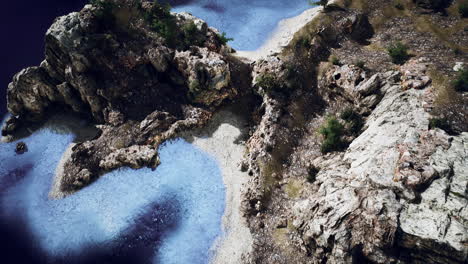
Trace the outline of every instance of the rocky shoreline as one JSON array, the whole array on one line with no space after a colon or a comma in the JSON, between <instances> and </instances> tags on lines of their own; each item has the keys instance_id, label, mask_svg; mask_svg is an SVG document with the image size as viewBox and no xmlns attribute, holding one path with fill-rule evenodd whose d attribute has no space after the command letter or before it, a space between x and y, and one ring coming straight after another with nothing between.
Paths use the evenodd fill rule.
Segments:
<instances>
[{"instance_id":1,"label":"rocky shoreline","mask_svg":"<svg viewBox=\"0 0 468 264\"><path fill-rule=\"evenodd\" d=\"M28 68L16 75L8 90L8 107L13 116L6 124L2 132L4 136L13 136L18 128L47 117L49 106L60 105L89 116L101 131L94 139L78 143L71 150L71 157L64 165L65 174L59 189L71 193L89 184L103 173L124 166L135 168L158 166L157 147L166 140L182 136L219 159L227 189L227 202L224 220L227 236L219 242L215 263L271 263L465 263L468 259L468 148L466 91L453 91L440 75L455 76L448 64L468 64L465 44L468 39L461 17L442 18L412 2L399 7L385 1L333 1L324 7L304 12L313 14L294 32L273 35L276 49L289 43L276 54L260 51L250 54L238 52L253 61L244 62L202 21L188 14L174 14L170 18L180 30L180 37L195 40L197 45L173 48L140 16L155 11L149 2L135 7L122 0L113 13L117 19L112 28L100 27L99 8L92 6L58 19L46 36L46 60L38 67ZM413 53L400 65L393 63L385 47L401 39L406 40ZM437 30L422 28L420 21L431 18L456 32L450 41ZM434 118L450 118L451 129L441 129L432 125ZM221 111L226 106L243 108L240 122L231 114ZM333 142L327 142L326 135L340 132ZM449 51L455 47L462 53L457 58ZM243 144L235 138L244 134ZM102 54L108 48L112 54ZM408 36L419 36L416 41ZM293 19L283 25L297 22Z\"/></svg>"},{"instance_id":2,"label":"rocky shoreline","mask_svg":"<svg viewBox=\"0 0 468 264\"><path fill-rule=\"evenodd\" d=\"M194 131L184 132L180 136L198 148L211 155L218 161L221 171L226 189L226 206L223 218L223 234L213 246L216 252L211 263L216 264L242 263L245 259L247 255L251 254L252 246L252 238L246 220L241 213L241 202L243 189L248 179L247 173L240 171L240 164L244 156L246 150L242 138L245 137L247 121L231 110L226 109L216 113L206 127Z\"/></svg>"},{"instance_id":3,"label":"rocky shoreline","mask_svg":"<svg viewBox=\"0 0 468 264\"><path fill-rule=\"evenodd\" d=\"M286 19L280 21L276 29L272 32L270 36L261 47L256 50L252 51L237 51L236 55L247 58L252 61L257 61L265 58L272 55L281 53L282 49L286 47L290 43L294 36L294 34L315 18L317 14L321 12L323 8L320 6L308 9L298 16Z\"/></svg>"}]
</instances>

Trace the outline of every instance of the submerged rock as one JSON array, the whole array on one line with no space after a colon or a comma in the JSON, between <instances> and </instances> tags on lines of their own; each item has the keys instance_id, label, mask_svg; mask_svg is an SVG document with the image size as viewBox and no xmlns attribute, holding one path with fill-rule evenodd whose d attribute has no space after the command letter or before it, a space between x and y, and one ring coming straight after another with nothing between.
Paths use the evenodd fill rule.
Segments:
<instances>
[{"instance_id":1,"label":"submerged rock","mask_svg":"<svg viewBox=\"0 0 468 264\"><path fill-rule=\"evenodd\" d=\"M28 150L28 148L25 142L20 142L16 144L15 153L20 155L26 153Z\"/></svg>"}]
</instances>

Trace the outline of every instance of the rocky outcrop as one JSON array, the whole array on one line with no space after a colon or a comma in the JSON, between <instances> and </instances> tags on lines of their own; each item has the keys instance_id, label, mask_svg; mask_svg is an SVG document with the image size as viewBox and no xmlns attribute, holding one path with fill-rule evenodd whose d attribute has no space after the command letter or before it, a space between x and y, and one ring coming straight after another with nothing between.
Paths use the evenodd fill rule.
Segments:
<instances>
[{"instance_id":1,"label":"rocky outcrop","mask_svg":"<svg viewBox=\"0 0 468 264\"><path fill-rule=\"evenodd\" d=\"M16 119L39 120L44 118L50 106L59 104L67 106L75 112L90 113L97 122L108 122L106 112L117 111L129 118L142 120L154 110L176 111L175 105L182 103L193 103L208 107L218 105L227 98L233 98L247 88L240 86L243 82L233 82L230 76L235 74L248 76L248 67L221 50L229 50L216 41L217 33L208 27L204 22L189 15L176 15L177 26L182 27L193 22L197 28L193 34L203 34L201 38L206 41L199 43L207 47L193 47L191 51L175 50L164 42L158 34L150 30L144 21L144 14L131 16L125 20L119 16L121 12L134 12L138 13L151 12L150 7L140 10L123 4L115 10L115 27L104 26L98 8L88 5L81 11L58 18L46 33L46 59L40 66L26 69L17 74L8 89L8 109ZM208 100L201 99L209 96Z\"/></svg>"},{"instance_id":2,"label":"rocky outcrop","mask_svg":"<svg viewBox=\"0 0 468 264\"><path fill-rule=\"evenodd\" d=\"M427 111L432 95L431 80L425 73L426 66L422 60L415 60L402 67L401 72L393 71L378 73L368 77L366 72L352 65L333 66L326 72L322 83L336 94L353 101L358 110L369 113L363 132L352 142L344 153L317 155L309 163L315 174L304 186L298 199L281 201L287 205L282 210L282 222L289 222L293 229L283 225L289 232L288 247L303 251L305 263L353 263L357 261L369 261L373 263L462 263L468 259L468 249L466 245L468 230L468 217L466 213L468 172L466 147L468 134L452 137L440 129L428 130L430 115ZM271 232L279 232L274 221L264 220L279 216L274 206L265 202L265 181L271 180L263 170L250 166L255 178L250 180L257 188L247 193L244 209L251 217L251 223L264 223L259 226L253 225L251 229L264 235L262 229L272 228ZM267 107L258 131L267 132L266 126L271 129L263 138L268 139L268 135L275 135L275 129L282 131L274 125L278 111L272 112L272 107ZM289 168L281 170L280 180L296 169L291 163ZM291 185L291 180L286 178L273 188L280 188L284 184ZM366 105L367 98L377 96L373 105ZM279 242L261 242L263 247ZM302 147L298 146L291 156L312 154L294 154ZM268 140L255 145L268 146ZM256 158L249 159L257 165ZM306 133L305 138L315 136ZM273 191L273 195L279 195L278 191Z\"/></svg>"},{"instance_id":3,"label":"rocky outcrop","mask_svg":"<svg viewBox=\"0 0 468 264\"><path fill-rule=\"evenodd\" d=\"M202 109L189 106L183 106L183 118L179 119L167 112L156 111L147 116L143 121L139 122L133 121L119 122L115 121L117 114L113 113L115 123L98 126L100 133L95 139L76 144L72 149L71 158L65 162L63 173L60 177L59 187L62 192L69 193L89 184L99 176L105 172L122 167L130 167L136 169L143 167L150 167L154 168L159 165L159 161L157 147L166 140L173 138L180 132L186 130L202 126L207 123L211 116L211 112Z\"/></svg>"},{"instance_id":4,"label":"rocky outcrop","mask_svg":"<svg viewBox=\"0 0 468 264\"><path fill-rule=\"evenodd\" d=\"M158 15L150 1L138 5L136 1L114 0L111 5L98 6L86 5L83 10L56 19L45 35L46 57L40 66L28 68L18 73L8 88L8 109L12 116L7 122L2 132L4 136L13 134L22 124L46 119L51 109L58 107L86 115L99 124L100 134L93 140L80 143L74 146L70 160L66 162L61 187L62 191L72 191L87 184L104 172L124 166L139 168L145 166L154 167L158 165L157 150L159 144L176 135L180 131L205 124L215 109L227 100L232 100L250 90L250 66L230 55L231 49L220 42L217 30L208 27L205 22L186 13L171 15L169 22L175 36L167 36L153 29L148 17L153 17Z\"/></svg>"},{"instance_id":5,"label":"rocky outcrop","mask_svg":"<svg viewBox=\"0 0 468 264\"><path fill-rule=\"evenodd\" d=\"M419 203L408 203L403 206L399 219L400 225L398 244L410 258L418 260L429 260L435 263L454 263L466 261L468 257L467 241L468 237L468 198L467 194L468 176L468 134L464 133L459 136L450 139L450 148L438 148L428 159L438 176L420 195L421 197ZM435 133L444 133L440 130Z\"/></svg>"}]
</instances>

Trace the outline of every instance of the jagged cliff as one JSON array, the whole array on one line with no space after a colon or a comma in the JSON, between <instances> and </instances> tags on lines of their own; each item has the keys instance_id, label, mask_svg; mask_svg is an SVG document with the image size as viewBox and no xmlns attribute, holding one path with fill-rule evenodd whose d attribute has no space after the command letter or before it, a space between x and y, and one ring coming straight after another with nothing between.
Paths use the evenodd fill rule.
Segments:
<instances>
[{"instance_id":1,"label":"jagged cliff","mask_svg":"<svg viewBox=\"0 0 468 264\"><path fill-rule=\"evenodd\" d=\"M332 1L320 15L298 32L289 46L279 55L254 64L254 87L263 98L258 124L247 144L249 152L243 167L251 176L244 200L243 207L255 239L251 263L465 263L468 259L468 230L467 197L468 191L467 142L468 104L466 93L451 90L450 78L456 79L452 67L456 64L466 64L466 33L460 25L466 25L466 20L451 16L446 19L435 10L422 9L408 1L400 6L384 1ZM411 47L412 53L401 66L393 64L386 48L393 42L402 40ZM419 27L436 27L438 22L456 33L452 38L445 38L438 30ZM445 131L434 127L433 122L439 118L449 121L450 127L444 126ZM460 47L457 57L450 51L455 47ZM446 40L441 46L441 37ZM437 22L426 22L430 18Z\"/></svg>"},{"instance_id":2,"label":"jagged cliff","mask_svg":"<svg viewBox=\"0 0 468 264\"><path fill-rule=\"evenodd\" d=\"M188 14L170 14L162 5L136 1L113 1L111 6L88 5L81 11L58 18L46 33L46 58L39 67L27 68L17 74L8 88L8 110L12 115L3 130L4 135L12 134L20 125L46 118L57 109L65 109L86 115L100 125L101 134L93 140L81 143L73 147L72 158L67 162L61 187L62 191L72 191L87 184L104 172L124 166L139 168L143 166L155 167L158 163L157 148L160 143L172 137L179 131L205 124L214 109L226 100L232 99L249 91L249 66L232 56L231 49L223 44L218 33L204 22ZM167 36L155 29L151 19L167 19L166 25L178 35Z\"/></svg>"},{"instance_id":3,"label":"jagged cliff","mask_svg":"<svg viewBox=\"0 0 468 264\"><path fill-rule=\"evenodd\" d=\"M79 143L73 148L71 157L66 163L60 189L65 192L72 192L88 184L104 172L121 167L158 166L157 147L163 141L176 136L181 131L204 126L215 111L224 105L239 106L239 101L252 101L255 109L244 108L251 121L246 156L240 169L247 172L250 181L245 187L241 209L248 222L254 241L253 252L242 252L246 263L464 263L468 261L468 167L467 100L466 91L453 91L443 82L456 74L451 69L456 62L467 64L466 46L467 40L466 19L442 16L436 13L445 7L430 8L425 1L407 1L398 5L384 1L333 1L312 21L298 32L282 53L252 62L237 57L215 30L189 14L169 14L155 4L121 0L111 7L88 5L81 11L57 19L46 34L46 59L40 66L26 69L17 74L8 89L8 108L12 116L2 131L4 135L14 135L21 127L46 118L51 111L63 108L89 116L101 131L95 139ZM394 64L384 48L397 40L406 40L412 52L401 65ZM450 127L438 128L431 123L436 117L449 119ZM169 36L156 21L166 21L177 36ZM453 32L450 39L434 27L439 24Z\"/></svg>"}]
</instances>

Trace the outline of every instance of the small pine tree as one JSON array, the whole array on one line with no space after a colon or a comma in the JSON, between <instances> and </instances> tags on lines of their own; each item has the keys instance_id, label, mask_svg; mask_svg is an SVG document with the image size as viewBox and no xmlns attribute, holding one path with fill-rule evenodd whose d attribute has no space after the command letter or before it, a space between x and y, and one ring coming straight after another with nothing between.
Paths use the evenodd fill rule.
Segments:
<instances>
[{"instance_id":1,"label":"small pine tree","mask_svg":"<svg viewBox=\"0 0 468 264\"><path fill-rule=\"evenodd\" d=\"M343 125L338 121L336 117L333 116L328 118L319 130L319 133L325 138L321 146L321 152L324 153L341 150L345 144L342 138L345 129Z\"/></svg>"},{"instance_id":2,"label":"small pine tree","mask_svg":"<svg viewBox=\"0 0 468 264\"><path fill-rule=\"evenodd\" d=\"M229 42L235 40L232 38L227 37L225 32L222 32L222 34L218 34L218 40L222 43L220 44L225 45Z\"/></svg>"},{"instance_id":3,"label":"small pine tree","mask_svg":"<svg viewBox=\"0 0 468 264\"><path fill-rule=\"evenodd\" d=\"M407 46L400 42L396 42L387 48L388 54L389 54L391 58L393 63L401 65L405 63L410 57Z\"/></svg>"}]
</instances>

